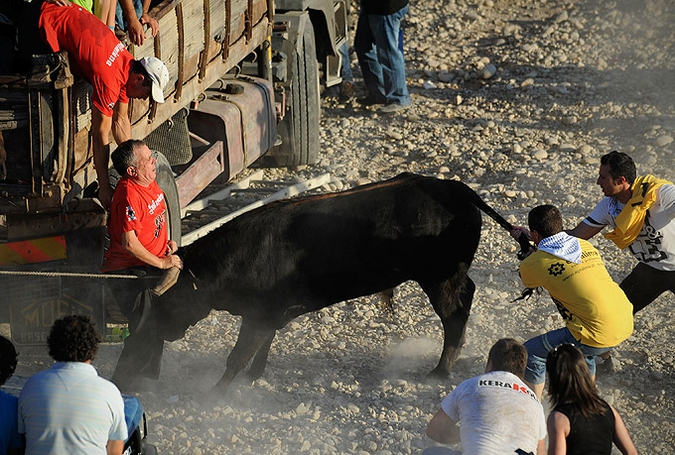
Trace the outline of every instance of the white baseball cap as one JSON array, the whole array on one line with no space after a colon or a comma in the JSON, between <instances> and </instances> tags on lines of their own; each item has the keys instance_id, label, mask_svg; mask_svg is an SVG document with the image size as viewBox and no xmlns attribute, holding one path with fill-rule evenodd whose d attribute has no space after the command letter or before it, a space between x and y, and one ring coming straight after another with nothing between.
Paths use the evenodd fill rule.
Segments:
<instances>
[{"instance_id":1,"label":"white baseball cap","mask_svg":"<svg viewBox=\"0 0 675 455\"><path fill-rule=\"evenodd\" d=\"M165 64L159 59L155 57L143 57L140 61L152 82L152 99L159 103L164 103L164 95L163 90L169 81L169 73Z\"/></svg>"}]
</instances>

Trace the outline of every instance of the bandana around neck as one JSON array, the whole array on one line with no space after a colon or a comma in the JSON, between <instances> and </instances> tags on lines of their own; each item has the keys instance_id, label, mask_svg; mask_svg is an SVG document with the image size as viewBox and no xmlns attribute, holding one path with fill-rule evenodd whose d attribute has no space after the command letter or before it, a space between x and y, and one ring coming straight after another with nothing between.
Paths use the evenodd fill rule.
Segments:
<instances>
[{"instance_id":1,"label":"bandana around neck","mask_svg":"<svg viewBox=\"0 0 675 455\"><path fill-rule=\"evenodd\" d=\"M571 236L565 232L559 232L559 233L541 240L538 246L538 250L546 252L564 260L580 264L581 262L581 246L578 238Z\"/></svg>"},{"instance_id":2,"label":"bandana around neck","mask_svg":"<svg viewBox=\"0 0 675 455\"><path fill-rule=\"evenodd\" d=\"M606 238L612 241L621 249L628 247L637 237L641 231L647 211L652 205L656 201L658 188L665 184L670 184L671 182L657 178L652 175L645 175L636 179L631 188L631 198L616 218L616 228L612 232L604 234Z\"/></svg>"}]
</instances>

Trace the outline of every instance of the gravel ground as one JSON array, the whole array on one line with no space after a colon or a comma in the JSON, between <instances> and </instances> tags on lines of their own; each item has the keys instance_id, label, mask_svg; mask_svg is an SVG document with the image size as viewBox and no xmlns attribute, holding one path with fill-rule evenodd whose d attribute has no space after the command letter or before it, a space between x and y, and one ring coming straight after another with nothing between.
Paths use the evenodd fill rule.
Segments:
<instances>
[{"instance_id":1,"label":"gravel ground","mask_svg":"<svg viewBox=\"0 0 675 455\"><path fill-rule=\"evenodd\" d=\"M299 178L329 171L333 179L325 190L339 190L409 171L467 182L512 223L524 224L529 207L549 202L561 207L569 227L573 227L603 195L595 183L600 155L614 149L632 153L640 171L675 179L673 153L675 149L675 76L675 11L670 0L548 0L445 0L429 2L413 1L404 25L408 80L414 108L386 118L353 102L342 103L333 88L324 93L321 128L322 158L319 165L296 171ZM511 303L520 291L514 242L489 217L484 217L483 238L470 273L477 287L465 345L447 381L428 381L425 375L437 364L442 338L440 323L417 284L407 283L396 289L394 317L379 310L375 296L349 301L297 319L276 335L265 376L251 384L240 377L219 403L204 398L223 372L226 358L234 343L240 320L225 313L214 313L190 330L184 340L168 343L158 390L139 394L149 416L150 440L162 454L409 454L433 444L423 433L442 398L460 382L483 371L489 346L505 335L523 340L563 325L550 299L544 293L525 302ZM615 351L617 371L597 377L601 394L620 411L640 453L674 453L675 336L670 325L674 296L665 294L636 317L635 334ZM635 265L631 257L601 238L595 242L617 282ZM23 350L18 374L30 374L49 365L45 352ZM104 345L95 363L103 377L109 377L121 345ZM273 177L288 175L281 171L270 171Z\"/></svg>"}]
</instances>

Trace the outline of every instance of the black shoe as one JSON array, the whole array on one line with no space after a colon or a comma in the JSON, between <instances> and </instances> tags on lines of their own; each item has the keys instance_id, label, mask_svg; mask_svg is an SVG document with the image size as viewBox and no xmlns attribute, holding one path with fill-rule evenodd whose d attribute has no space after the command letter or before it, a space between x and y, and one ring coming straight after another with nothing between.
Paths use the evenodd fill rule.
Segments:
<instances>
[{"instance_id":1,"label":"black shoe","mask_svg":"<svg viewBox=\"0 0 675 455\"><path fill-rule=\"evenodd\" d=\"M602 360L602 363L598 363L598 360L601 359L598 355L596 358L596 375L602 376L614 374L616 370L613 360L611 356L606 359Z\"/></svg>"},{"instance_id":2,"label":"black shoe","mask_svg":"<svg viewBox=\"0 0 675 455\"><path fill-rule=\"evenodd\" d=\"M113 381L120 391L127 394L142 392L155 392L158 388L158 380L145 377L138 377L127 381L122 380L120 381Z\"/></svg>"},{"instance_id":3,"label":"black shoe","mask_svg":"<svg viewBox=\"0 0 675 455\"><path fill-rule=\"evenodd\" d=\"M379 108L377 112L384 114L393 114L407 109L411 107L411 105L403 105L392 103L393 104L388 104Z\"/></svg>"},{"instance_id":4,"label":"black shoe","mask_svg":"<svg viewBox=\"0 0 675 455\"><path fill-rule=\"evenodd\" d=\"M356 100L360 105L365 106L369 106L382 105L386 104L386 100L383 100L377 99L369 95L363 98L359 98Z\"/></svg>"},{"instance_id":5,"label":"black shoe","mask_svg":"<svg viewBox=\"0 0 675 455\"><path fill-rule=\"evenodd\" d=\"M344 100L349 100L355 97L355 87L353 82L349 81L343 81L340 86L340 98Z\"/></svg>"}]
</instances>

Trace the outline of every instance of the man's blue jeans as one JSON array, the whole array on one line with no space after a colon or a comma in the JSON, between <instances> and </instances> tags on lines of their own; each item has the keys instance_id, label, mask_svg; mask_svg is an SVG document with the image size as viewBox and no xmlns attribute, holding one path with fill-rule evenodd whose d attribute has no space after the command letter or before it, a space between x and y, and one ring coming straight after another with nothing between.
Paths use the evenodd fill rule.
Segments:
<instances>
[{"instance_id":1,"label":"man's blue jeans","mask_svg":"<svg viewBox=\"0 0 675 455\"><path fill-rule=\"evenodd\" d=\"M117 2L116 11L116 24L121 30L126 31L128 28L128 22L124 16L122 8L118 0ZM133 0L133 5L135 9L137 14L137 18L141 18L143 10L142 0Z\"/></svg>"},{"instance_id":2,"label":"man's blue jeans","mask_svg":"<svg viewBox=\"0 0 675 455\"><path fill-rule=\"evenodd\" d=\"M579 348L585 357L591 376L594 376L596 372L595 357L613 349L613 347L599 348L581 344L566 327L560 329L554 330L528 340L524 344L528 354L528 359L524 379L531 384L540 384L546 382L546 362L548 353L561 344L572 344Z\"/></svg>"},{"instance_id":3,"label":"man's blue jeans","mask_svg":"<svg viewBox=\"0 0 675 455\"><path fill-rule=\"evenodd\" d=\"M411 101L405 78L405 64L403 52L399 45L401 20L408 10L408 6L390 15L360 14L354 43L365 85L371 97L377 102L385 104L398 104L404 106L410 105Z\"/></svg>"},{"instance_id":4,"label":"man's blue jeans","mask_svg":"<svg viewBox=\"0 0 675 455\"><path fill-rule=\"evenodd\" d=\"M351 64L348 50L348 46L346 42L340 47L339 51L341 55L341 77L343 81L348 82L354 82L353 74L351 68Z\"/></svg>"}]
</instances>

